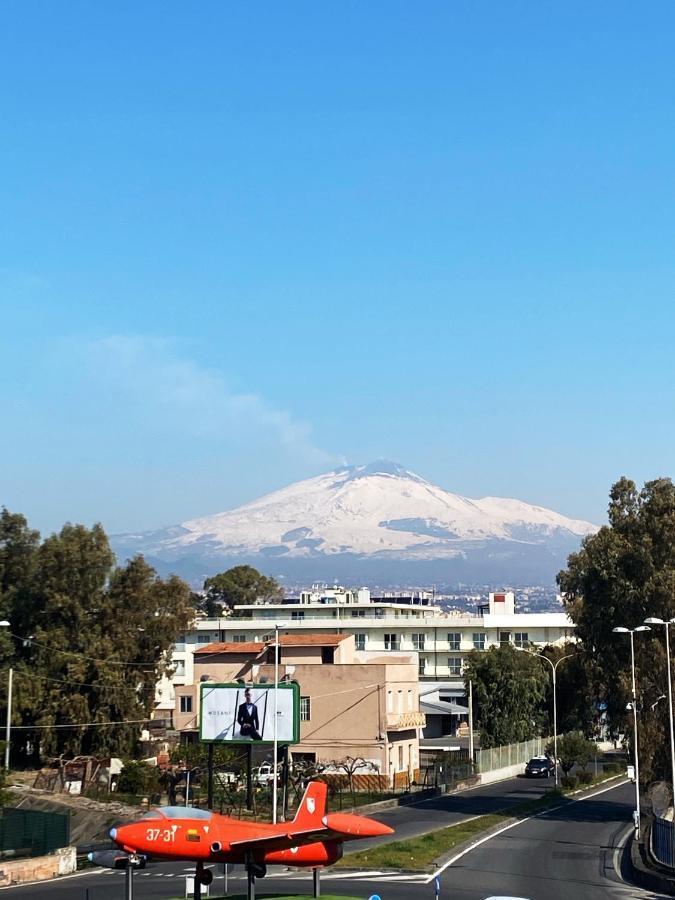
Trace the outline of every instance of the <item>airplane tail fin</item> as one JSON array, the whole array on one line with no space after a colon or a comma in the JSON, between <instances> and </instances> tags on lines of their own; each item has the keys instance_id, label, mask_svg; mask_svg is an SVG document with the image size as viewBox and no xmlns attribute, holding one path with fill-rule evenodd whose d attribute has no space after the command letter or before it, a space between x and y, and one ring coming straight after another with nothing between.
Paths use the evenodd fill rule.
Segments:
<instances>
[{"instance_id":1,"label":"airplane tail fin","mask_svg":"<svg viewBox=\"0 0 675 900\"><path fill-rule=\"evenodd\" d=\"M295 826L305 829L324 826L324 820L326 813L327 786L324 782L313 781L308 784L293 822Z\"/></svg>"}]
</instances>

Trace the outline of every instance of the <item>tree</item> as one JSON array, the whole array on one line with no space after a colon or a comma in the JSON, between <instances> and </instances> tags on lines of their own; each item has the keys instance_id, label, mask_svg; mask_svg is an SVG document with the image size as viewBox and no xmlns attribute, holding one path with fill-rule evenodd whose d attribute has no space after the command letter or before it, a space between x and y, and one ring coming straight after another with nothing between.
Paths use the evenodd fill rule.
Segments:
<instances>
[{"instance_id":1,"label":"tree","mask_svg":"<svg viewBox=\"0 0 675 900\"><path fill-rule=\"evenodd\" d=\"M540 734L546 718L543 708L549 677L542 663L530 654L518 651L508 643L499 647L493 647L486 651L473 651L468 655L465 671L465 682L472 680L475 723L481 734L481 747L486 748L527 740Z\"/></svg>"},{"instance_id":2,"label":"tree","mask_svg":"<svg viewBox=\"0 0 675 900\"><path fill-rule=\"evenodd\" d=\"M16 641L14 662L16 674L15 723L35 729L21 732L24 747L31 743L49 754L92 753L123 756L133 753L142 724L152 711L156 681L170 665L170 651L177 633L186 628L194 613L189 601L189 586L174 576L163 581L140 556L117 568L102 526L65 525L59 534L51 535L36 550L29 584L22 596L22 608L12 610L12 624L24 640Z\"/></svg>"},{"instance_id":3,"label":"tree","mask_svg":"<svg viewBox=\"0 0 675 900\"><path fill-rule=\"evenodd\" d=\"M373 763L361 757L347 756L341 759L331 762L331 767L345 773L352 796L353 805L356 805L355 775L359 773L376 771L375 767Z\"/></svg>"},{"instance_id":4,"label":"tree","mask_svg":"<svg viewBox=\"0 0 675 900\"><path fill-rule=\"evenodd\" d=\"M549 645L540 653L555 664L563 657L568 657L557 666L557 729L559 734L578 731L590 737L597 733L599 715L592 687L592 660L571 641L561 645ZM545 707L548 717L549 733L553 733L553 690L550 666L544 663L548 678Z\"/></svg>"},{"instance_id":5,"label":"tree","mask_svg":"<svg viewBox=\"0 0 675 900\"><path fill-rule=\"evenodd\" d=\"M558 583L563 591L566 609L576 625L576 633L588 661L595 700L606 704L609 727L614 731L630 730L632 726L625 709L631 695L631 676L630 642L628 635L612 633L615 626L636 627L651 615L667 620L675 616L675 487L670 479L663 478L647 482L640 491L630 479L622 478L610 489L609 524L584 540L581 549L569 557L567 569L558 574ZM667 704L652 705L665 691L667 677L663 629L659 628L651 633L635 635L635 650L641 720L640 735L640 772L645 781L669 775L668 726Z\"/></svg>"},{"instance_id":6,"label":"tree","mask_svg":"<svg viewBox=\"0 0 675 900\"><path fill-rule=\"evenodd\" d=\"M560 736L557 742L558 758L561 768L566 776L576 764L584 768L593 758L597 751L596 743L584 737L581 733L575 732ZM552 740L546 747L547 754L553 758L555 750L554 742Z\"/></svg>"},{"instance_id":7,"label":"tree","mask_svg":"<svg viewBox=\"0 0 675 900\"><path fill-rule=\"evenodd\" d=\"M284 594L283 589L274 579L263 575L250 565L240 565L206 579L204 583L205 598L204 607L209 615L219 615L224 608L231 612L236 606L260 602L275 603L281 602Z\"/></svg>"}]
</instances>

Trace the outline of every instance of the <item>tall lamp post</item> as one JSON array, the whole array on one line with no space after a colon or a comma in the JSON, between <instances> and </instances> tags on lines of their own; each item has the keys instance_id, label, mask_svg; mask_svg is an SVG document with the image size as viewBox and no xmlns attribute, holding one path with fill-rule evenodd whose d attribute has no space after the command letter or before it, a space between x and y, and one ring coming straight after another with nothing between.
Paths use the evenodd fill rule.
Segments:
<instances>
[{"instance_id":1,"label":"tall lamp post","mask_svg":"<svg viewBox=\"0 0 675 900\"><path fill-rule=\"evenodd\" d=\"M631 629L621 626L617 626L612 629L614 633L627 633L630 637L631 654L632 706L634 721L634 760L635 776L636 798L635 821L636 829L639 836L640 826L640 817L641 811L640 806L639 783L638 734L637 705L634 645L634 634L637 632L650 631L650 625L641 625Z\"/></svg>"},{"instance_id":2,"label":"tall lamp post","mask_svg":"<svg viewBox=\"0 0 675 900\"><path fill-rule=\"evenodd\" d=\"M673 712L672 688L670 654L669 637L669 624L675 624L675 618L666 621L657 617L650 617L644 620L646 625L665 625L667 664L668 698L669 706L670 744L671 758L671 779L673 795L673 804L675 808L675 744Z\"/></svg>"},{"instance_id":3,"label":"tall lamp post","mask_svg":"<svg viewBox=\"0 0 675 900\"><path fill-rule=\"evenodd\" d=\"M5 746L4 767L6 771L9 771L10 761L11 724L12 710L13 680L13 669L11 666L8 671L7 704L7 716L5 734ZM9 628L11 623L5 619L0 622L0 628Z\"/></svg>"},{"instance_id":4,"label":"tall lamp post","mask_svg":"<svg viewBox=\"0 0 675 900\"><path fill-rule=\"evenodd\" d=\"M555 786L558 787L558 765L557 742L557 668L560 663L572 657L575 654L568 654L561 657L554 663L546 656L539 652L533 653L525 648L515 648L521 651L529 653L545 661L551 666L552 672L553 694L553 715L554 761L555 765L554 770Z\"/></svg>"},{"instance_id":5,"label":"tall lamp post","mask_svg":"<svg viewBox=\"0 0 675 900\"><path fill-rule=\"evenodd\" d=\"M278 772L277 762L278 752L278 700L279 678L279 629L286 627L286 623L282 622L277 622L274 627L275 631L275 646L274 665L275 669L274 676L274 713L273 736L273 785L272 808L272 818L273 824L277 824L277 806Z\"/></svg>"}]
</instances>

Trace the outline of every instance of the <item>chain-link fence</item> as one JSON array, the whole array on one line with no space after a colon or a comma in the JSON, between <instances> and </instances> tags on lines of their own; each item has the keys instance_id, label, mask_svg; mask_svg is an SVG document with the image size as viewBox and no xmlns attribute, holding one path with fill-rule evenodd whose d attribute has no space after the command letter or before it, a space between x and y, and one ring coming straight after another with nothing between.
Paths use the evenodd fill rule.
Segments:
<instances>
[{"instance_id":1,"label":"chain-link fence","mask_svg":"<svg viewBox=\"0 0 675 900\"><path fill-rule=\"evenodd\" d=\"M482 749L475 752L475 771L482 774L499 769L520 764L525 764L533 757L545 754L545 749L551 738L541 737L518 743L510 744L488 749Z\"/></svg>"}]
</instances>

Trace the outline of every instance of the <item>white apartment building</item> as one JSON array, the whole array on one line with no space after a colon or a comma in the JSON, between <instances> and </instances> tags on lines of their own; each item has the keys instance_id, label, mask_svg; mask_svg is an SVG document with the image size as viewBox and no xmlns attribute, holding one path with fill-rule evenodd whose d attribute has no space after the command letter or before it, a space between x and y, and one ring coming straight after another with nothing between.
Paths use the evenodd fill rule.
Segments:
<instances>
[{"instance_id":1,"label":"white apartment building","mask_svg":"<svg viewBox=\"0 0 675 900\"><path fill-rule=\"evenodd\" d=\"M522 647L532 644L540 647L573 639L574 625L565 613L516 613L513 592L490 593L488 604L475 615L445 611L434 605L432 594L372 598L368 589L351 590L335 587L303 591L298 599L281 604L239 606L234 615L217 618L198 618L189 632L179 638L173 650L174 676L158 684L156 700L156 715L169 717L174 709L175 687L194 682L193 654L196 650L214 642L265 642L273 636L275 622L283 623L280 634L323 633L354 634L356 650L368 653L416 651L420 679L432 681L456 680L461 677L465 657L471 650L484 650L506 642Z\"/></svg>"}]
</instances>

